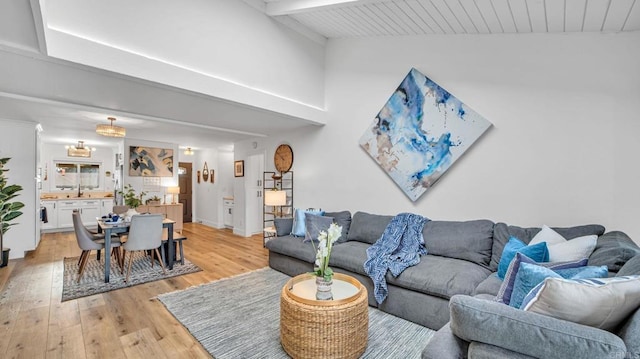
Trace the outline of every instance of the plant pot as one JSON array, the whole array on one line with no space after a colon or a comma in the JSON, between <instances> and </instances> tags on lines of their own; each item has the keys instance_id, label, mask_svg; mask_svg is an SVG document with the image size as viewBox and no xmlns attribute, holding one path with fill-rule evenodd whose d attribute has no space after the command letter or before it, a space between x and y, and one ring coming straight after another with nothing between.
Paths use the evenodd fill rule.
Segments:
<instances>
[{"instance_id":1,"label":"plant pot","mask_svg":"<svg viewBox=\"0 0 640 359\"><path fill-rule=\"evenodd\" d=\"M316 300L333 300L332 289L332 280L327 280L323 277L316 276Z\"/></svg>"},{"instance_id":2,"label":"plant pot","mask_svg":"<svg viewBox=\"0 0 640 359\"><path fill-rule=\"evenodd\" d=\"M131 221L132 216L135 215L139 214L139 212L137 212L135 208L130 208L125 214L125 220L127 221Z\"/></svg>"},{"instance_id":3,"label":"plant pot","mask_svg":"<svg viewBox=\"0 0 640 359\"><path fill-rule=\"evenodd\" d=\"M10 248L6 248L6 247L2 249L2 262L0 265L0 267L5 267L8 265Z\"/></svg>"}]
</instances>

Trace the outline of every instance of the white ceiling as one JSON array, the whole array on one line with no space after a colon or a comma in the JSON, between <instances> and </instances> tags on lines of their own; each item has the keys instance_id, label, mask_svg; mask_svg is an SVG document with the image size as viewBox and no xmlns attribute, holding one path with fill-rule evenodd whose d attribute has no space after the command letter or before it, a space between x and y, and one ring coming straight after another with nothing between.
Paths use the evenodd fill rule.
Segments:
<instances>
[{"instance_id":1,"label":"white ceiling","mask_svg":"<svg viewBox=\"0 0 640 359\"><path fill-rule=\"evenodd\" d=\"M333 38L426 35L588 32L640 31L640 0L243 0L248 4L313 39L320 42ZM186 91L164 85L132 84L130 92L106 99L109 109L73 104L67 100L48 101L42 96L5 96L0 88L0 118L20 118L42 123L45 130L42 134L44 142L69 143L84 139L90 146L113 145L115 141L95 135L95 124L106 123L107 116L116 116L118 124L127 128L129 137L176 143L182 147L231 149L233 142L257 136L265 136L306 126L317 125L261 108L238 104L200 93ZM47 26L47 16L38 6L46 0L23 0L0 2L0 50L11 42L16 52L27 51L44 52L43 27ZM164 98L144 115L130 112L126 99L141 91L139 86L148 86L142 96ZM118 77L118 81L131 82L131 77L106 72L98 75ZM69 65L59 66L54 60L47 65L61 67L59 78L68 78L64 71ZM94 71L78 65L78 71L94 76ZM51 89L41 86L42 90L57 96ZM88 20L87 16L76 18L79 22ZM156 45L162 48L162 40ZM59 87L59 82L51 85Z\"/></svg>"},{"instance_id":2,"label":"white ceiling","mask_svg":"<svg viewBox=\"0 0 640 359\"><path fill-rule=\"evenodd\" d=\"M432 34L485 34L518 33L604 32L632 31L640 29L640 1L636 0L358 0L265 0L262 7L254 1L247 0L270 16L288 18L286 24L293 20L327 38L341 38L379 36L394 36Z\"/></svg>"}]
</instances>

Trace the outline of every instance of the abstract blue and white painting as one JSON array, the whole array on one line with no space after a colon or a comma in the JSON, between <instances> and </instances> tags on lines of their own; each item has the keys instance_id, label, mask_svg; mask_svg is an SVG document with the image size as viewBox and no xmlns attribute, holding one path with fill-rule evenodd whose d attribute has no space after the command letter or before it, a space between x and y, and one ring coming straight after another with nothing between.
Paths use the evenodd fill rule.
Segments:
<instances>
[{"instance_id":1,"label":"abstract blue and white painting","mask_svg":"<svg viewBox=\"0 0 640 359\"><path fill-rule=\"evenodd\" d=\"M415 69L411 70L378 114L373 122L360 139L359 143L374 160L380 165L412 201L417 201L451 166L492 124L447 91Z\"/></svg>"}]
</instances>

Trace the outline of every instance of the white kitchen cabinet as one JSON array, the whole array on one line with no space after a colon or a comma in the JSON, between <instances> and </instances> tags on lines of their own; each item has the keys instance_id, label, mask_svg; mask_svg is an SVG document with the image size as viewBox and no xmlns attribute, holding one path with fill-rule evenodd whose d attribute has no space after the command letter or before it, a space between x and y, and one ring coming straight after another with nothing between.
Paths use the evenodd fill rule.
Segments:
<instances>
[{"instance_id":1,"label":"white kitchen cabinet","mask_svg":"<svg viewBox=\"0 0 640 359\"><path fill-rule=\"evenodd\" d=\"M233 213L234 201L231 199L224 199L223 205L224 215L223 213L223 218L224 226L228 228L233 228Z\"/></svg>"},{"instance_id":2,"label":"white kitchen cabinet","mask_svg":"<svg viewBox=\"0 0 640 359\"><path fill-rule=\"evenodd\" d=\"M42 207L46 208L47 218L47 222L41 222L41 229L45 230L50 229L54 229L58 227L58 208L57 201L42 201L41 204Z\"/></svg>"},{"instance_id":3,"label":"white kitchen cabinet","mask_svg":"<svg viewBox=\"0 0 640 359\"><path fill-rule=\"evenodd\" d=\"M69 200L62 200L57 202L58 206L58 224L57 228L66 228L73 227L73 221L72 216L73 210L79 209L79 201Z\"/></svg>"},{"instance_id":4,"label":"white kitchen cabinet","mask_svg":"<svg viewBox=\"0 0 640 359\"><path fill-rule=\"evenodd\" d=\"M97 199L95 200L84 200L78 201L80 205L79 209L82 221L85 226L97 226L96 218L101 216L101 200Z\"/></svg>"},{"instance_id":5,"label":"white kitchen cabinet","mask_svg":"<svg viewBox=\"0 0 640 359\"><path fill-rule=\"evenodd\" d=\"M114 200L112 199L102 199L101 202L101 207L100 216L104 216L109 214L113 212Z\"/></svg>"}]
</instances>

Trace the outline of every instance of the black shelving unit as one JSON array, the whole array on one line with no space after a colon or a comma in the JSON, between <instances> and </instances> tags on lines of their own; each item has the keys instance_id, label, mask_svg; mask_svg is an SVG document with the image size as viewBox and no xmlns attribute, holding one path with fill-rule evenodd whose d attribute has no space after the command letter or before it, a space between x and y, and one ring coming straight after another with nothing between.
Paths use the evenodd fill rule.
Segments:
<instances>
[{"instance_id":1,"label":"black shelving unit","mask_svg":"<svg viewBox=\"0 0 640 359\"><path fill-rule=\"evenodd\" d=\"M265 171L263 174L263 198L263 244L266 244L267 240L275 235L274 219L277 217L292 218L294 214L293 199L293 186L294 176L292 171L281 173L277 172ZM273 190L281 190L286 192L286 204L282 206L270 206L266 205L266 192Z\"/></svg>"}]
</instances>

